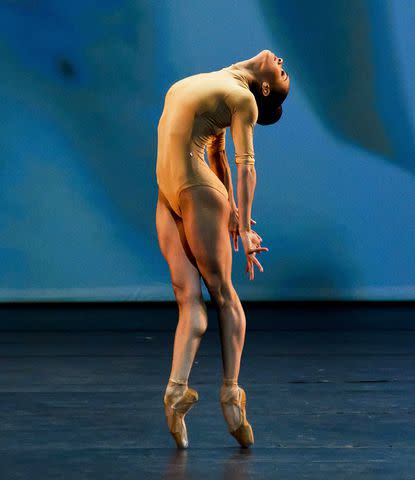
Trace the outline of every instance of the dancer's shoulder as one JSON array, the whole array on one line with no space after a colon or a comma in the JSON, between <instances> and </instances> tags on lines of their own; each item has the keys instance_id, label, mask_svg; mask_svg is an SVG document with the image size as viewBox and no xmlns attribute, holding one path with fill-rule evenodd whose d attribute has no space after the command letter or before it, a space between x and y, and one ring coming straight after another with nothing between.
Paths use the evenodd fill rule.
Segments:
<instances>
[{"instance_id":1,"label":"dancer's shoulder","mask_svg":"<svg viewBox=\"0 0 415 480\"><path fill-rule=\"evenodd\" d=\"M256 102L255 97L251 91L245 88L236 85L235 87L231 88L229 92L226 97L226 100L232 114L239 112L251 113L253 116L257 116L258 111Z\"/></svg>"}]
</instances>

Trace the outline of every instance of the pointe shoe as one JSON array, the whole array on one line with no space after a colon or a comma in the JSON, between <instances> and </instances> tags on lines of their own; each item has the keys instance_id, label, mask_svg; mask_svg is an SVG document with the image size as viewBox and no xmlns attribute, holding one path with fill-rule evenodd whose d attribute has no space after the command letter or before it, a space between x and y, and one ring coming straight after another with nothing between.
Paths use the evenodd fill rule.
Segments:
<instances>
[{"instance_id":1,"label":"pointe shoe","mask_svg":"<svg viewBox=\"0 0 415 480\"><path fill-rule=\"evenodd\" d=\"M171 395L165 394L164 401L165 413L170 433L172 434L178 448L188 448L188 441L187 430L184 418L187 413L198 400L198 395L197 391L191 388L187 388L184 393L179 399L173 400Z\"/></svg>"},{"instance_id":2,"label":"pointe shoe","mask_svg":"<svg viewBox=\"0 0 415 480\"><path fill-rule=\"evenodd\" d=\"M225 412L229 414L230 413L225 410L228 409L232 412L233 405L239 409L240 417L240 425L235 429L228 425L228 429L231 434L239 443L242 447L247 448L254 444L254 437L252 427L246 417L246 393L242 387L238 386L238 396L231 395L231 397L225 399L225 394L221 392L221 405L223 414L226 421L226 416Z\"/></svg>"}]
</instances>

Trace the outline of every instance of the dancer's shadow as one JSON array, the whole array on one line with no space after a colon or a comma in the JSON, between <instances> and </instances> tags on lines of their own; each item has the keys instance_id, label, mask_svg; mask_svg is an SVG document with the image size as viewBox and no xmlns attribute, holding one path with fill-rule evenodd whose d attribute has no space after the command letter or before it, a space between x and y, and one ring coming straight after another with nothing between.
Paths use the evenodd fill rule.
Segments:
<instances>
[{"instance_id":1,"label":"dancer's shadow","mask_svg":"<svg viewBox=\"0 0 415 480\"><path fill-rule=\"evenodd\" d=\"M186 480L190 479L190 475L187 471L188 455L188 450L182 449L175 449L174 453L170 457L166 464L166 467L163 478L167 480Z\"/></svg>"},{"instance_id":2,"label":"dancer's shadow","mask_svg":"<svg viewBox=\"0 0 415 480\"><path fill-rule=\"evenodd\" d=\"M249 469L251 462L252 451L241 448L236 451L232 450L232 454L222 460L219 455L215 458L220 471L220 464L223 460L223 469L222 478L225 480L248 480L252 478ZM176 449L167 463L163 478L167 480L190 480L196 478L196 472L192 472L188 464L188 456L192 453L187 450ZM215 459L210 457L209 462L212 469L215 467ZM193 458L195 464L199 463L196 458Z\"/></svg>"},{"instance_id":3,"label":"dancer's shadow","mask_svg":"<svg viewBox=\"0 0 415 480\"><path fill-rule=\"evenodd\" d=\"M252 478L250 472L250 467L252 460L253 451L250 449L239 448L238 450L234 452L224 461L223 468L223 480L247 480Z\"/></svg>"}]
</instances>

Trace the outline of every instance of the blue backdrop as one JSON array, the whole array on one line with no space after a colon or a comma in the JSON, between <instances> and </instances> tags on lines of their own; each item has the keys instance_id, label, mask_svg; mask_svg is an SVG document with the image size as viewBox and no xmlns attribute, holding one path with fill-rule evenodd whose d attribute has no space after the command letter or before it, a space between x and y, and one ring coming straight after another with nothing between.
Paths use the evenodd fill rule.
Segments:
<instances>
[{"instance_id":1,"label":"blue backdrop","mask_svg":"<svg viewBox=\"0 0 415 480\"><path fill-rule=\"evenodd\" d=\"M253 208L256 229L270 251L259 256L265 272L256 271L254 281L248 281L242 247L233 257L233 282L242 299L415 299L415 157L414 153L415 3L404 0L307 0L292 2L279 0L189 1L124 0L21 1L1 0L0 5L1 104L0 115L0 300L174 300L168 267L159 250L155 227L157 124L169 84L191 74L218 69L250 57L267 47L283 58L291 79L291 92L284 105L284 114L278 125L255 127L257 183ZM227 149L235 185L236 175L231 137L228 131Z\"/></svg>"}]
</instances>

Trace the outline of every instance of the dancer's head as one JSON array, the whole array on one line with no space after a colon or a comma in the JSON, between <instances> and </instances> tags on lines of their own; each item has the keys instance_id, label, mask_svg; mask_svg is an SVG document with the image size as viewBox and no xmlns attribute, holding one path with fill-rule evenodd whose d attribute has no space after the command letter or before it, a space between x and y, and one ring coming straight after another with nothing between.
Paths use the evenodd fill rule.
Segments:
<instances>
[{"instance_id":1,"label":"dancer's head","mask_svg":"<svg viewBox=\"0 0 415 480\"><path fill-rule=\"evenodd\" d=\"M282 114L282 104L288 95L290 87L290 78L283 66L283 59L278 57L271 50L261 50L258 54L247 61L246 66L252 73L252 81L250 84L250 91L254 94L258 108L258 118L257 123L261 125L269 125L277 122L280 118Z\"/></svg>"}]
</instances>

